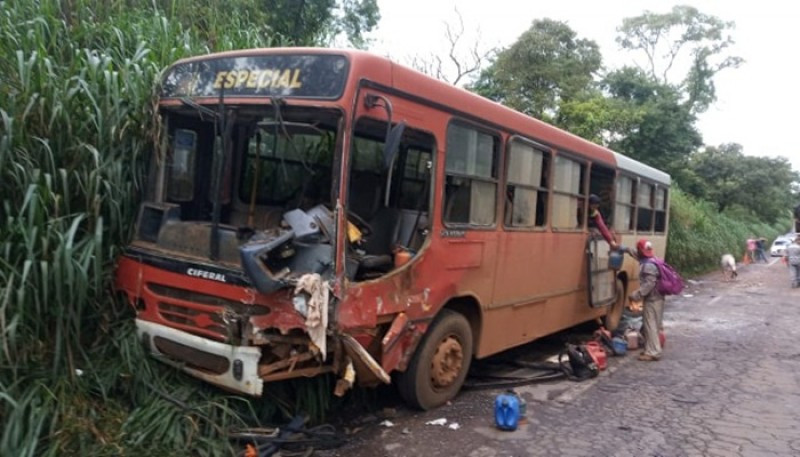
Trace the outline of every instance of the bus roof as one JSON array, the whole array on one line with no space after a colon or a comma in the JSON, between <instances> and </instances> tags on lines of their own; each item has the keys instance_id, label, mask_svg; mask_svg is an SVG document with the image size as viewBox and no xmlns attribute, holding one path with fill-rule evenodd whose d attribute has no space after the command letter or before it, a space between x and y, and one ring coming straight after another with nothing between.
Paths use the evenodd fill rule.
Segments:
<instances>
[{"instance_id":1,"label":"bus roof","mask_svg":"<svg viewBox=\"0 0 800 457\"><path fill-rule=\"evenodd\" d=\"M614 152L615 158L619 169L645 178L668 187L671 183L671 177L666 173L644 164L619 153Z\"/></svg>"}]
</instances>

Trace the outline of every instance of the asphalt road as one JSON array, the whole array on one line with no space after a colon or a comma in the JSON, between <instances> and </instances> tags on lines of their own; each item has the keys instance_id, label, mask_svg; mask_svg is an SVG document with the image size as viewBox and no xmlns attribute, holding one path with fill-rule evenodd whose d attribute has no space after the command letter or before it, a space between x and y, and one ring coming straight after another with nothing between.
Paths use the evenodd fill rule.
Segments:
<instances>
[{"instance_id":1,"label":"asphalt road","mask_svg":"<svg viewBox=\"0 0 800 457\"><path fill-rule=\"evenodd\" d=\"M450 405L425 413L409 410L387 398L390 408L378 409L376 413L363 415L337 426L350 432L347 445L332 451L319 451L314 455L358 457L397 456L635 456L800 456L800 289L790 289L787 268L773 258L771 263L740 266L738 280L726 284L718 272L693 280L682 296L668 298L665 316L666 346L661 362L637 362L636 352L612 359L608 370L589 382L553 381L515 388L527 401L527 421L514 432L501 432L493 426L493 400L503 389L463 391ZM549 350L547 342L523 349L538 357ZM444 426L425 423L442 418L447 420Z\"/></svg>"}]
</instances>

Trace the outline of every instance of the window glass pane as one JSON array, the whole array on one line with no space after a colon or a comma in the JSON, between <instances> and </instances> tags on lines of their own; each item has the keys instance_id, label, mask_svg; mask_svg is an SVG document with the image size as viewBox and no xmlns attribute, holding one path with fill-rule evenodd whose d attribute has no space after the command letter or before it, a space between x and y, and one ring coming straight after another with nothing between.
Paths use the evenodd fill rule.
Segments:
<instances>
[{"instance_id":1,"label":"window glass pane","mask_svg":"<svg viewBox=\"0 0 800 457\"><path fill-rule=\"evenodd\" d=\"M445 191L445 199L444 218L445 222L481 225L492 225L495 220L496 184L473 180L464 177L448 176Z\"/></svg>"},{"instance_id":2,"label":"window glass pane","mask_svg":"<svg viewBox=\"0 0 800 457\"><path fill-rule=\"evenodd\" d=\"M512 143L509 153L508 176L508 182L514 184L521 184L533 186L541 186L543 169L543 153L530 146L518 141Z\"/></svg>"},{"instance_id":3,"label":"window glass pane","mask_svg":"<svg viewBox=\"0 0 800 457\"><path fill-rule=\"evenodd\" d=\"M519 187L516 188L509 186L509 191L511 199L511 208L510 219L506 224L515 227L531 227L535 225L541 225L536 223L538 196L538 191Z\"/></svg>"},{"instance_id":4,"label":"window glass pane","mask_svg":"<svg viewBox=\"0 0 800 457\"><path fill-rule=\"evenodd\" d=\"M566 195L553 195L552 226L558 228L579 228L582 224L582 216L579 210L582 209L579 204L580 199Z\"/></svg>"},{"instance_id":5,"label":"window glass pane","mask_svg":"<svg viewBox=\"0 0 800 457\"><path fill-rule=\"evenodd\" d=\"M486 178L495 178L494 167L494 137L463 126L453 124L448 128L446 160L446 172L455 173Z\"/></svg>"},{"instance_id":6,"label":"window glass pane","mask_svg":"<svg viewBox=\"0 0 800 457\"><path fill-rule=\"evenodd\" d=\"M627 205L617 204L615 207L614 218L614 222L613 226L618 230L623 230L627 231L632 229L632 222L633 208Z\"/></svg>"},{"instance_id":7,"label":"window glass pane","mask_svg":"<svg viewBox=\"0 0 800 457\"><path fill-rule=\"evenodd\" d=\"M491 225L495 222L496 184L479 181L472 181L471 192L470 223L477 225Z\"/></svg>"},{"instance_id":8,"label":"window glass pane","mask_svg":"<svg viewBox=\"0 0 800 457\"><path fill-rule=\"evenodd\" d=\"M627 203L632 203L633 201L632 193L633 189L633 182L631 178L625 177L623 176L618 178L617 182L616 197L616 202Z\"/></svg>"},{"instance_id":9,"label":"window glass pane","mask_svg":"<svg viewBox=\"0 0 800 457\"><path fill-rule=\"evenodd\" d=\"M656 191L655 200L655 209L661 210L665 210L666 194L666 189L660 188Z\"/></svg>"},{"instance_id":10,"label":"window glass pane","mask_svg":"<svg viewBox=\"0 0 800 457\"><path fill-rule=\"evenodd\" d=\"M638 195L638 200L637 202L639 207L651 208L652 206L651 199L653 186L648 184L641 184Z\"/></svg>"},{"instance_id":11,"label":"window glass pane","mask_svg":"<svg viewBox=\"0 0 800 457\"><path fill-rule=\"evenodd\" d=\"M656 211L655 218L655 232L664 232L666 227L666 212L662 211Z\"/></svg>"},{"instance_id":12,"label":"window glass pane","mask_svg":"<svg viewBox=\"0 0 800 457\"><path fill-rule=\"evenodd\" d=\"M638 210L637 221L637 231L643 231L648 232L652 230L652 222L653 210L645 208L640 207Z\"/></svg>"},{"instance_id":13,"label":"window glass pane","mask_svg":"<svg viewBox=\"0 0 800 457\"><path fill-rule=\"evenodd\" d=\"M566 192L574 194L582 194L581 171L581 164L572 160L561 156L557 156L555 162L555 166L554 189L558 191Z\"/></svg>"}]
</instances>

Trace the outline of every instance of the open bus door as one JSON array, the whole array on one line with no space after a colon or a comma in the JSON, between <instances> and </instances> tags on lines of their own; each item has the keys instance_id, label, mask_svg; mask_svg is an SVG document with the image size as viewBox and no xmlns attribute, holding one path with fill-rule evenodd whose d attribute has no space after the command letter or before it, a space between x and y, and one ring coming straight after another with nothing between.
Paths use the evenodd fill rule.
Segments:
<instances>
[{"instance_id":1,"label":"open bus door","mask_svg":"<svg viewBox=\"0 0 800 457\"><path fill-rule=\"evenodd\" d=\"M588 270L588 290L590 306L595 307L606 306L612 304L617 299L615 286L616 278L616 271L611 268L609 264L609 252L610 248L603 238L598 236L590 236L587 241L586 250Z\"/></svg>"}]
</instances>

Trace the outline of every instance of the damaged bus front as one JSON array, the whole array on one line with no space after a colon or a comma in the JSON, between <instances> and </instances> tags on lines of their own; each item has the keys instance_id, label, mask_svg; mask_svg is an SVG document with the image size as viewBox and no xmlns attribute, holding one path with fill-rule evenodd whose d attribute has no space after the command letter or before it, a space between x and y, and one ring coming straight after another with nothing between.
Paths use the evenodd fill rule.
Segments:
<instances>
[{"instance_id":1,"label":"damaged bus front","mask_svg":"<svg viewBox=\"0 0 800 457\"><path fill-rule=\"evenodd\" d=\"M159 107L161 139L148 180L147 199L142 203L133 240L120 258L115 284L135 308L138 337L153 355L194 375L229 390L260 396L264 382L329 372L341 373L340 392L353 383L353 360L368 368L376 381L389 382L387 374L357 341L345 334L333 335L328 316L335 316L333 289L339 289L347 269L336 253L359 240L369 228L355 215L345 216L339 197L346 105L341 99L349 71L346 55L267 53L218 54L179 62L166 70Z\"/></svg>"}]
</instances>

